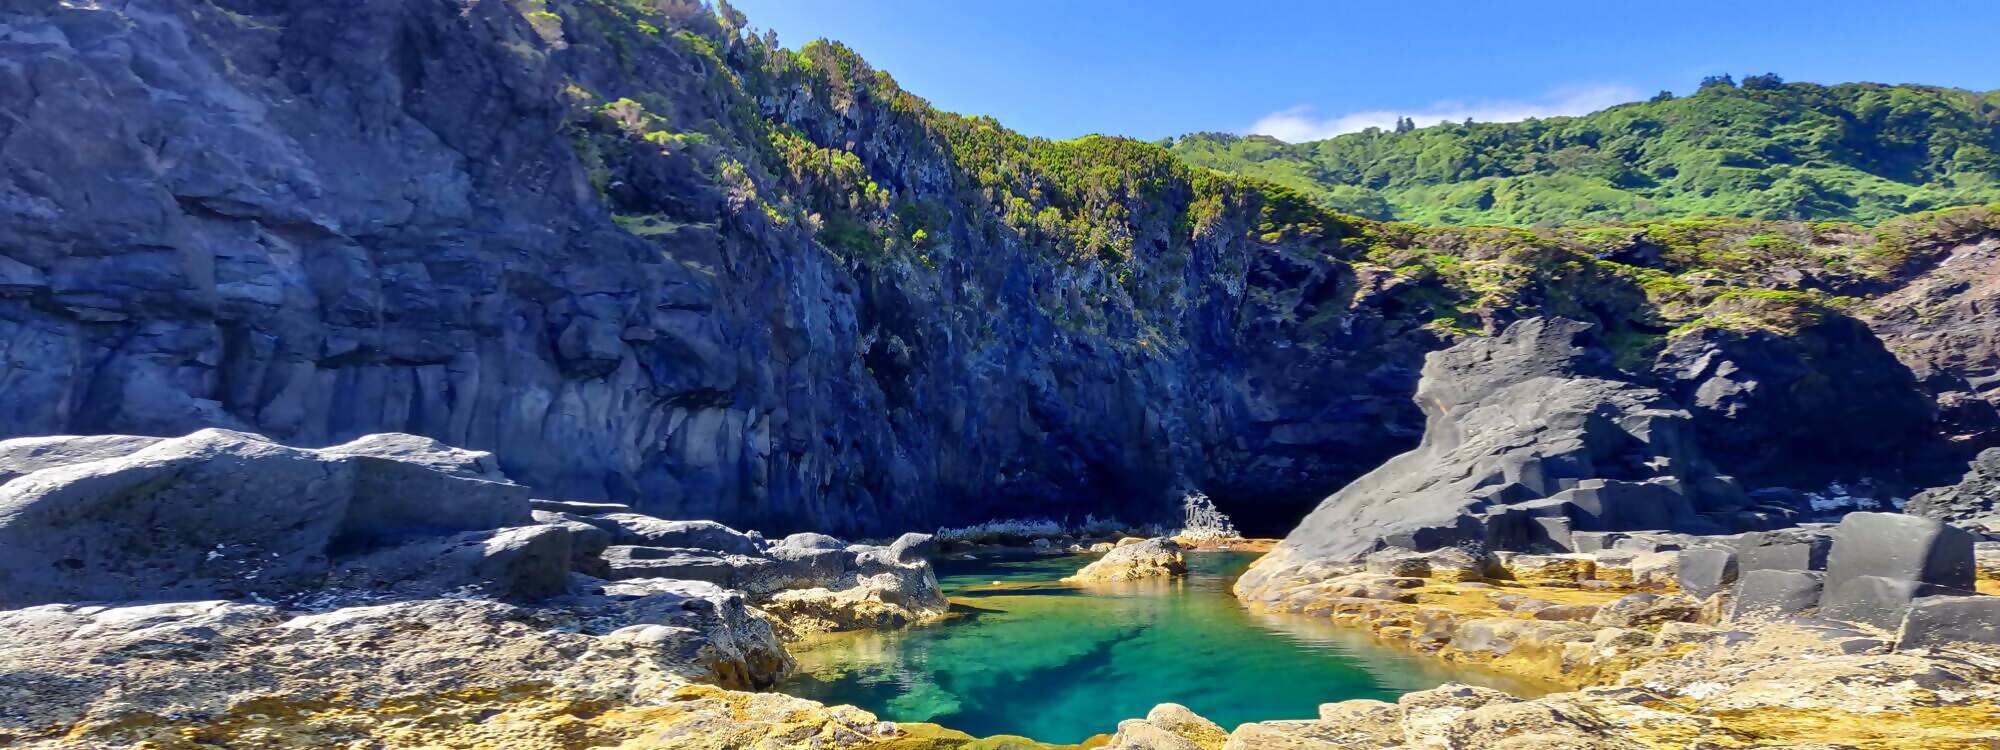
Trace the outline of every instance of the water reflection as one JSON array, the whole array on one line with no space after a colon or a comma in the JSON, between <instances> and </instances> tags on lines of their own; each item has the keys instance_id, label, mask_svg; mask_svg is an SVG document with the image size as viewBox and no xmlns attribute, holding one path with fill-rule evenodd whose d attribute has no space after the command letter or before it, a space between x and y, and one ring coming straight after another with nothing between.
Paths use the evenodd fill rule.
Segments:
<instances>
[{"instance_id":1,"label":"water reflection","mask_svg":"<svg viewBox=\"0 0 2000 750\"><path fill-rule=\"evenodd\" d=\"M940 564L940 581L955 602L955 617L947 623L895 633L854 633L824 637L797 648L802 673L784 690L818 700L859 705L893 721L931 721L979 735L1020 734L1051 742L1075 742L1114 729L1118 719L1140 716L1159 702L1183 703L1229 728L1240 722L1314 717L1318 703L1356 698L1394 699L1397 694L1459 680L1532 693L1536 687L1383 646L1357 631L1335 626L1321 617L1246 612L1228 593L1228 586L1256 555L1251 553L1207 552L1191 555L1191 577L1180 581L1142 581L1072 587L1054 582L1090 560L1083 556L995 559Z\"/></svg>"}]
</instances>

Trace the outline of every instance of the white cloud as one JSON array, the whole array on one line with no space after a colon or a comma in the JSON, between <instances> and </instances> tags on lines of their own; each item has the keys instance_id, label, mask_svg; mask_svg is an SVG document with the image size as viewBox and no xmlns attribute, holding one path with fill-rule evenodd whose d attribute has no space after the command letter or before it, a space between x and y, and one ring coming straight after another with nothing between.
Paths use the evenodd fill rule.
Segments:
<instances>
[{"instance_id":1,"label":"white cloud","mask_svg":"<svg viewBox=\"0 0 2000 750\"><path fill-rule=\"evenodd\" d=\"M1439 101L1415 110L1371 110L1321 117L1312 106L1297 106L1266 115L1247 129L1248 133L1267 135L1292 143L1326 139L1340 134L1360 131L1370 127L1393 129L1398 118L1409 117L1421 126L1472 119L1479 122L1508 122L1536 118L1583 114L1639 99L1641 93L1632 87L1619 85L1582 85L1561 87L1532 100Z\"/></svg>"}]
</instances>

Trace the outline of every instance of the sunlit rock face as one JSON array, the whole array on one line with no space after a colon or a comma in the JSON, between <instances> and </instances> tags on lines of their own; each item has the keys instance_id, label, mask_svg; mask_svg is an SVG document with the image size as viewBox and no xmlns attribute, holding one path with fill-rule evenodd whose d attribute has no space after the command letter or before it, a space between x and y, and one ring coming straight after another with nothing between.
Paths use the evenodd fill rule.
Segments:
<instances>
[{"instance_id":1,"label":"sunlit rock face","mask_svg":"<svg viewBox=\"0 0 2000 750\"><path fill-rule=\"evenodd\" d=\"M145 0L114 6L36 4L4 10L0 104L12 116L0 154L0 351L0 436L115 433L170 436L209 426L257 432L291 445L316 446L393 430L493 452L509 475L548 496L635 502L641 511L780 529L884 532L1007 515L1095 513L1165 521L1184 485L1203 486L1228 506L1280 505L1266 534L1284 530L1310 502L1414 440L1417 414L1408 404L1428 320L1378 306L1351 266L1322 251L1338 238L1269 233L1255 193L1214 204L1197 228L1181 225L1196 196L1180 176L1129 204L1132 259L1120 278L996 217L971 191L952 151L890 101L834 100L804 76L758 77L749 48L706 52L670 31L654 36L600 5L552 3L559 24L538 26L511 4L252 2L221 12ZM923 261L855 257L805 226L806 186L752 147L769 127L791 128L812 142L850 149L888 200L935 211ZM626 98L653 103L644 121L661 133L703 133L708 147L651 145L599 110Z\"/></svg>"},{"instance_id":2,"label":"sunlit rock face","mask_svg":"<svg viewBox=\"0 0 2000 750\"><path fill-rule=\"evenodd\" d=\"M1422 443L1327 498L1281 545L1278 552L1247 575L1243 585L1255 588L1278 568L1318 561L1343 564L1385 547L1427 550L1458 546L1498 550L1571 549L1571 532L1648 528L1721 533L1748 501L1727 478L1718 478L1697 447L1688 414L1658 391L1621 380L1585 346L1589 325L1562 319L1532 319L1517 323L1495 338L1469 340L1428 358L1416 399L1429 419Z\"/></svg>"}]
</instances>

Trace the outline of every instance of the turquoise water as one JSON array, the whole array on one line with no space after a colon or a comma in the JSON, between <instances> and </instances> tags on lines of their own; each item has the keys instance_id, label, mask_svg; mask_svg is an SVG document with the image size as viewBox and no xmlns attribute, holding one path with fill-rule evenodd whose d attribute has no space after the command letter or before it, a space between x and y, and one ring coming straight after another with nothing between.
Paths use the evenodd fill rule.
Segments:
<instances>
[{"instance_id":1,"label":"turquoise water","mask_svg":"<svg viewBox=\"0 0 2000 750\"><path fill-rule=\"evenodd\" d=\"M1228 592L1229 586L1256 554L1202 551L1190 555L1191 574L1185 581L1154 581L1079 588L1056 583L1091 559L1087 556L992 558L938 563L939 578L958 615L945 623L890 633L851 633L824 637L794 649L802 669L782 690L823 702L859 705L886 720L935 723L976 735L1015 734L1046 742L1071 743L1114 730L1117 720L1140 717L1159 702L1182 703L1227 728L1253 721L1314 718L1319 703L1357 698L1393 700L1399 694L1457 680L1534 693L1535 687L1376 644L1355 630L1336 627L1322 618L1247 612Z\"/></svg>"}]
</instances>

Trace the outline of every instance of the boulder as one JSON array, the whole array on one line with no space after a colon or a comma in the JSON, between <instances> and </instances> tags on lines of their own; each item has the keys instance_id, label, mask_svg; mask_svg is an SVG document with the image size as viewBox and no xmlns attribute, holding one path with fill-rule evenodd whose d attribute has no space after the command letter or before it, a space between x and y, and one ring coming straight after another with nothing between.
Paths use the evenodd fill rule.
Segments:
<instances>
[{"instance_id":1,"label":"boulder","mask_svg":"<svg viewBox=\"0 0 2000 750\"><path fill-rule=\"evenodd\" d=\"M1862 322L1829 309L1792 332L1707 326L1669 337L1652 367L1663 388L1691 413L1700 442L1724 473L1744 477L1756 485L1820 486L1859 467L1901 468L1907 447L1926 439L1935 409L1910 372Z\"/></svg>"},{"instance_id":2,"label":"boulder","mask_svg":"<svg viewBox=\"0 0 2000 750\"><path fill-rule=\"evenodd\" d=\"M1828 559L1825 583L1826 596L1834 596L1845 589L1849 581L1861 577L1877 577L1919 585L1938 586L1969 591L1975 587L1974 537L1967 532L1932 519L1893 513L1856 512L1847 514L1834 531L1834 543ZM1885 591L1878 585L1872 584L1858 591Z\"/></svg>"},{"instance_id":3,"label":"boulder","mask_svg":"<svg viewBox=\"0 0 2000 750\"><path fill-rule=\"evenodd\" d=\"M433 473L463 478L500 482L509 482L491 453L453 447L431 438L401 433L375 433L341 444L321 449L321 453L331 456L378 459L402 466L426 469Z\"/></svg>"},{"instance_id":4,"label":"boulder","mask_svg":"<svg viewBox=\"0 0 2000 750\"><path fill-rule=\"evenodd\" d=\"M1287 720L1247 723L1237 727L1223 746L1224 750L1375 750L1401 745L1403 738L1402 720L1403 709L1398 705L1374 700L1358 699L1320 705L1318 718L1313 720Z\"/></svg>"},{"instance_id":5,"label":"boulder","mask_svg":"<svg viewBox=\"0 0 2000 750\"><path fill-rule=\"evenodd\" d=\"M1485 574L1486 565L1483 557L1458 547L1447 547L1424 555L1429 578L1443 582L1468 582L1481 580Z\"/></svg>"},{"instance_id":6,"label":"boulder","mask_svg":"<svg viewBox=\"0 0 2000 750\"><path fill-rule=\"evenodd\" d=\"M811 548L780 544L769 549L764 553L766 557L779 563L786 572L797 581L794 587L807 588L828 586L853 569L856 555L843 548Z\"/></svg>"},{"instance_id":7,"label":"boulder","mask_svg":"<svg viewBox=\"0 0 2000 750\"><path fill-rule=\"evenodd\" d=\"M1116 732L1104 746L1105 750L1204 750L1201 746L1188 739L1175 734L1142 719L1127 719L1119 723Z\"/></svg>"},{"instance_id":8,"label":"boulder","mask_svg":"<svg viewBox=\"0 0 2000 750\"><path fill-rule=\"evenodd\" d=\"M1898 630L1895 644L1897 649L1950 647L1970 644L1985 647L2000 646L2000 596L1929 596L1917 600L1911 605Z\"/></svg>"},{"instance_id":9,"label":"boulder","mask_svg":"<svg viewBox=\"0 0 2000 750\"><path fill-rule=\"evenodd\" d=\"M411 539L532 523L528 488L505 480L489 453L457 449L427 438L401 434L377 434L321 450L317 453L353 464L354 472L353 497L334 543L337 554L358 551Z\"/></svg>"},{"instance_id":10,"label":"boulder","mask_svg":"<svg viewBox=\"0 0 2000 750\"><path fill-rule=\"evenodd\" d=\"M1572 533L1572 542L1577 553L1593 553L1612 549L1616 542L1629 536L1626 532L1577 531Z\"/></svg>"},{"instance_id":11,"label":"boulder","mask_svg":"<svg viewBox=\"0 0 2000 750\"><path fill-rule=\"evenodd\" d=\"M940 597L909 596L897 576L889 574L859 576L854 585L839 591L822 588L793 589L777 592L762 603L760 607L793 637L816 633L862 630L886 630L935 619L944 613L946 606Z\"/></svg>"},{"instance_id":12,"label":"boulder","mask_svg":"<svg viewBox=\"0 0 2000 750\"><path fill-rule=\"evenodd\" d=\"M1637 553L1632 559L1630 565L1630 585L1634 587L1647 588L1666 588L1672 585L1677 585L1680 557L1679 552L1652 552L1648 553Z\"/></svg>"},{"instance_id":13,"label":"boulder","mask_svg":"<svg viewBox=\"0 0 2000 750\"><path fill-rule=\"evenodd\" d=\"M607 530L613 535L616 545L697 549L727 554L744 555L758 555L762 547L757 538L714 521L698 520L669 521L646 515L627 513L612 513L595 516L586 520Z\"/></svg>"},{"instance_id":14,"label":"boulder","mask_svg":"<svg viewBox=\"0 0 2000 750\"><path fill-rule=\"evenodd\" d=\"M1681 589L1698 598L1704 598L1726 589L1735 582L1739 575L1737 555L1734 550L1719 546L1702 546L1683 550L1679 556L1677 581Z\"/></svg>"},{"instance_id":15,"label":"boulder","mask_svg":"<svg viewBox=\"0 0 2000 750\"><path fill-rule=\"evenodd\" d=\"M157 443L124 456L39 470L0 486L0 606L22 606L53 601L197 599L291 592L318 584L328 570L328 544L341 531L355 488L355 465L243 433L212 429Z\"/></svg>"},{"instance_id":16,"label":"boulder","mask_svg":"<svg viewBox=\"0 0 2000 750\"><path fill-rule=\"evenodd\" d=\"M1986 527L2000 527L2000 448L1987 448L1974 458L1957 484L1929 489L1913 495L1903 508L1903 512L1961 526Z\"/></svg>"},{"instance_id":17,"label":"boulder","mask_svg":"<svg viewBox=\"0 0 2000 750\"><path fill-rule=\"evenodd\" d=\"M342 560L328 578L327 586L375 595L389 593L414 598L451 594L478 593L505 598L540 599L566 592L573 558L571 530L559 523L464 533L446 538L420 540Z\"/></svg>"},{"instance_id":18,"label":"boulder","mask_svg":"<svg viewBox=\"0 0 2000 750\"><path fill-rule=\"evenodd\" d=\"M772 546L799 549L828 550L840 550L848 547L847 543L833 536L812 532L801 532L788 535Z\"/></svg>"},{"instance_id":19,"label":"boulder","mask_svg":"<svg viewBox=\"0 0 2000 750\"><path fill-rule=\"evenodd\" d=\"M1669 622L1681 622L1692 621L1699 617L1701 609L1699 603L1682 596L1633 593L1602 605L1590 620L1592 624L1604 627L1629 628L1643 628L1656 626Z\"/></svg>"},{"instance_id":20,"label":"boulder","mask_svg":"<svg viewBox=\"0 0 2000 750\"><path fill-rule=\"evenodd\" d=\"M529 504L532 510L560 513L566 513L578 516L593 516L614 513L633 513L634 509L627 504L574 501L565 501L542 499L532 499Z\"/></svg>"},{"instance_id":21,"label":"boulder","mask_svg":"<svg viewBox=\"0 0 2000 750\"><path fill-rule=\"evenodd\" d=\"M1662 532L1633 532L1628 535L1613 542L1612 546L1615 550L1638 552L1672 552L1681 550L1694 545L1698 537L1686 534Z\"/></svg>"},{"instance_id":22,"label":"boulder","mask_svg":"<svg viewBox=\"0 0 2000 750\"><path fill-rule=\"evenodd\" d=\"M547 596L566 582L571 551L569 522L533 533L496 530L537 524L525 487L507 482L488 453L451 448L430 439L398 434L373 435L321 450L298 449L247 433L210 429L171 439L119 438L11 442L16 467L47 465L0 486L0 604L64 601L295 595L322 584L336 564L388 551L382 558L342 570L364 580L390 573L401 591L476 586L515 596ZM491 543L490 553L454 553L432 561L420 550L468 549ZM513 561L542 558L559 548L563 560L518 567ZM408 562L388 566L388 557Z\"/></svg>"},{"instance_id":23,"label":"boulder","mask_svg":"<svg viewBox=\"0 0 2000 750\"><path fill-rule=\"evenodd\" d=\"M604 550L603 557L608 566L608 578L614 580L642 578L659 578L701 581L754 594L768 594L788 587L778 563L766 558L722 553L707 549L614 545Z\"/></svg>"},{"instance_id":24,"label":"boulder","mask_svg":"<svg viewBox=\"0 0 2000 750\"><path fill-rule=\"evenodd\" d=\"M1471 711L1488 706L1516 703L1522 700L1497 690L1462 684L1449 684L1429 690L1406 693L1396 701L1402 710L1403 743L1420 748L1450 748L1449 729L1459 717Z\"/></svg>"},{"instance_id":25,"label":"boulder","mask_svg":"<svg viewBox=\"0 0 2000 750\"><path fill-rule=\"evenodd\" d=\"M1775 541L1737 546L1738 569L1740 573L1763 570L1824 570L1831 545L1831 539L1818 538L1798 541Z\"/></svg>"},{"instance_id":26,"label":"boulder","mask_svg":"<svg viewBox=\"0 0 2000 750\"><path fill-rule=\"evenodd\" d=\"M1818 606L1822 595L1823 577L1821 573L1805 570L1786 570L1758 569L1744 572L1736 586L1735 595L1730 603L1729 621L1749 621L1779 619L1802 614Z\"/></svg>"},{"instance_id":27,"label":"boulder","mask_svg":"<svg viewBox=\"0 0 2000 750\"><path fill-rule=\"evenodd\" d=\"M1392 548L1369 554L1364 560L1364 571L1378 575L1397 577L1428 577L1431 573L1429 556L1405 549Z\"/></svg>"},{"instance_id":28,"label":"boulder","mask_svg":"<svg viewBox=\"0 0 2000 750\"><path fill-rule=\"evenodd\" d=\"M1424 551L1465 543L1485 544L1490 549L1527 549L1539 544L1567 550L1569 531L1693 525L1706 532L1714 527L1694 514L1742 504L1741 493L1725 483L1706 480L1713 473L1692 442L1685 413L1657 391L1620 380L1615 370L1592 356L1586 343L1587 325L1568 320L1539 318L1519 321L1494 338L1470 339L1427 357L1416 398L1428 421L1422 442L1415 450L1399 455L1325 500L1283 541L1293 561L1350 561L1391 545Z\"/></svg>"},{"instance_id":29,"label":"boulder","mask_svg":"<svg viewBox=\"0 0 2000 750\"><path fill-rule=\"evenodd\" d=\"M1591 579L1595 572L1595 559L1584 555L1513 555L1506 558L1502 565L1509 578L1518 581L1531 583L1574 582Z\"/></svg>"},{"instance_id":30,"label":"boulder","mask_svg":"<svg viewBox=\"0 0 2000 750\"><path fill-rule=\"evenodd\" d=\"M1184 576L1188 570L1181 546L1168 538L1155 538L1117 548L1063 580L1075 583L1103 583Z\"/></svg>"},{"instance_id":31,"label":"boulder","mask_svg":"<svg viewBox=\"0 0 2000 750\"><path fill-rule=\"evenodd\" d=\"M1610 737L1613 726L1591 710L1564 703L1536 701L1496 701L1467 711L1453 718L1437 735L1436 742L1412 743L1417 748L1491 748L1509 750L1627 750L1633 744Z\"/></svg>"},{"instance_id":32,"label":"boulder","mask_svg":"<svg viewBox=\"0 0 2000 750\"><path fill-rule=\"evenodd\" d=\"M923 561L936 554L937 542L933 535L913 532L903 534L890 545L890 554L896 561L909 563Z\"/></svg>"},{"instance_id":33,"label":"boulder","mask_svg":"<svg viewBox=\"0 0 2000 750\"><path fill-rule=\"evenodd\" d=\"M1178 704L1162 703L1150 710L1144 719L1129 719L1119 723L1118 730L1104 747L1108 750L1220 750L1229 739L1229 733L1221 727Z\"/></svg>"},{"instance_id":34,"label":"boulder","mask_svg":"<svg viewBox=\"0 0 2000 750\"><path fill-rule=\"evenodd\" d=\"M532 512L533 521L538 524L559 526L565 529L570 537L571 565L575 571L598 578L607 578L609 570L601 554L612 544L613 536L602 528L584 521L574 514L537 510Z\"/></svg>"},{"instance_id":35,"label":"boulder","mask_svg":"<svg viewBox=\"0 0 2000 750\"><path fill-rule=\"evenodd\" d=\"M1885 630L1894 630L1899 626L1915 600L1920 597L1969 593L1965 591L1936 586L1906 579L1866 575L1848 577L1834 588L1834 578L1828 576L1819 605L1819 615L1828 619L1869 625Z\"/></svg>"},{"instance_id":36,"label":"boulder","mask_svg":"<svg viewBox=\"0 0 2000 750\"><path fill-rule=\"evenodd\" d=\"M122 435L94 435L90 436L55 436L18 438L0 441L0 484L38 470L128 455L158 442L162 438Z\"/></svg>"},{"instance_id":37,"label":"boulder","mask_svg":"<svg viewBox=\"0 0 2000 750\"><path fill-rule=\"evenodd\" d=\"M1637 482L1596 478L1579 480L1575 486L1550 496L1549 500L1565 504L1568 518L1582 531L1646 529L1659 529L1697 523L1688 494L1676 478L1664 477Z\"/></svg>"},{"instance_id":38,"label":"boulder","mask_svg":"<svg viewBox=\"0 0 2000 750\"><path fill-rule=\"evenodd\" d=\"M1600 605L1582 604L1559 604L1536 610L1533 615L1534 619L1546 621L1557 621L1590 622L1600 611Z\"/></svg>"}]
</instances>

